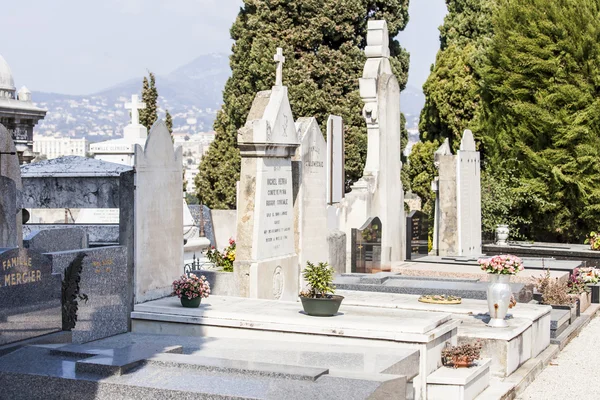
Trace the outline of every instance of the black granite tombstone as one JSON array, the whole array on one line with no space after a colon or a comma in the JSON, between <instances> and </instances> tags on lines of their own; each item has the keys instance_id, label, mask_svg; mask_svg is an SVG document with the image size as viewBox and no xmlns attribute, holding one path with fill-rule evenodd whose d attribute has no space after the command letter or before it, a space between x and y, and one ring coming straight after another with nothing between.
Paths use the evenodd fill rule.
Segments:
<instances>
[{"instance_id":1,"label":"black granite tombstone","mask_svg":"<svg viewBox=\"0 0 600 400\"><path fill-rule=\"evenodd\" d=\"M372 273L381 272L381 246L382 224L378 216L367 220L361 228L357 229L352 229L351 240L351 272L356 273Z\"/></svg>"},{"instance_id":2,"label":"black granite tombstone","mask_svg":"<svg viewBox=\"0 0 600 400\"><path fill-rule=\"evenodd\" d=\"M14 248L12 249L0 249L0 346L6 344L47 334L61 330L62 326L61 295L61 278L59 274L52 274L51 261L45 254L23 248Z\"/></svg>"},{"instance_id":3,"label":"black granite tombstone","mask_svg":"<svg viewBox=\"0 0 600 400\"><path fill-rule=\"evenodd\" d=\"M425 213L415 210L408 214L406 222L406 230L407 228L406 237L406 260L414 260L420 257L427 256L428 254L428 243L429 221L428 217Z\"/></svg>"}]
</instances>

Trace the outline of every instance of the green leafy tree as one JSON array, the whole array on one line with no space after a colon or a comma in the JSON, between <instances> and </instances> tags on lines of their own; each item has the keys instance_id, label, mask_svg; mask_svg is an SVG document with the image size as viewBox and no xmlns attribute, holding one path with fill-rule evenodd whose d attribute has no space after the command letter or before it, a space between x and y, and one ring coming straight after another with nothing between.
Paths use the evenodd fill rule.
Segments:
<instances>
[{"instance_id":1,"label":"green leafy tree","mask_svg":"<svg viewBox=\"0 0 600 400\"><path fill-rule=\"evenodd\" d=\"M342 115L345 126L346 176L355 182L362 174L366 155L366 127L360 112L363 105L358 92L358 79L362 74L365 59L363 50L366 44L367 20L372 19L385 19L388 23L391 55L390 62L403 90L406 84L409 56L394 38L408 23L408 0L363 1L305 0L292 1L284 0L263 1L245 0L235 22L230 30L234 45L230 61L232 75L225 85L222 108L218 113L214 126L216 137L202 161L196 180L197 192L203 203L212 208L235 208L236 182L239 178L240 158L237 142L237 131L245 122L253 99L258 91L270 89L274 85L275 65L273 58L277 47L282 47L286 61L284 65L283 82L289 89L290 102L295 117L314 116L319 121L324 133L328 114Z\"/></svg>"},{"instance_id":2,"label":"green leafy tree","mask_svg":"<svg viewBox=\"0 0 600 400\"><path fill-rule=\"evenodd\" d=\"M145 108L139 110L139 116L140 124L146 127L150 132L150 129L158 117L158 92L156 86L155 75L151 72L149 72L149 77L143 77L142 100L146 106Z\"/></svg>"},{"instance_id":3,"label":"green leafy tree","mask_svg":"<svg viewBox=\"0 0 600 400\"><path fill-rule=\"evenodd\" d=\"M173 120L171 115L168 110L166 110L165 115L165 123L167 127L167 128L172 135L173 132Z\"/></svg>"},{"instance_id":4,"label":"green leafy tree","mask_svg":"<svg viewBox=\"0 0 600 400\"><path fill-rule=\"evenodd\" d=\"M525 200L513 212L532 221L527 235L538 240L555 241L582 241L589 231L597 229L599 223L600 199L600 99L598 95L600 78L600 4L598 0L504 0L494 22L495 32L483 71L483 139L488 167L493 171L505 167L514 170L518 184L509 194Z\"/></svg>"},{"instance_id":5,"label":"green leafy tree","mask_svg":"<svg viewBox=\"0 0 600 400\"><path fill-rule=\"evenodd\" d=\"M446 0L448 13L440 30L440 48L430 75L423 87L426 102L421 114L419 125L421 140L430 141L448 138L453 151L457 151L464 129L471 129L477 137L478 131L478 119L481 101L479 67L483 61L483 56L493 34L491 20L499 0Z\"/></svg>"},{"instance_id":6,"label":"green leafy tree","mask_svg":"<svg viewBox=\"0 0 600 400\"><path fill-rule=\"evenodd\" d=\"M439 148L440 143L436 141L429 141L425 142L419 142L414 145L409 156L407 172L411 185L412 192L418 195L421 199L422 208L423 212L430 213L433 218L432 212L434 207L435 198L431 186L433 179L437 173L434 163L434 152Z\"/></svg>"}]
</instances>

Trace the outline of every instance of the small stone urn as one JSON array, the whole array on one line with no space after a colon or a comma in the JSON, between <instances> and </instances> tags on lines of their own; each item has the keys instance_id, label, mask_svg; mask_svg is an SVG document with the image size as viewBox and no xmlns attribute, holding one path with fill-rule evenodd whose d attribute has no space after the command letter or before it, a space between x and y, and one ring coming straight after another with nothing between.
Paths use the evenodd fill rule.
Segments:
<instances>
[{"instance_id":1,"label":"small stone urn","mask_svg":"<svg viewBox=\"0 0 600 400\"><path fill-rule=\"evenodd\" d=\"M509 229L507 225L499 224L501 225L497 225L496 232L496 236L497 240L496 245L503 246L508 246Z\"/></svg>"}]
</instances>

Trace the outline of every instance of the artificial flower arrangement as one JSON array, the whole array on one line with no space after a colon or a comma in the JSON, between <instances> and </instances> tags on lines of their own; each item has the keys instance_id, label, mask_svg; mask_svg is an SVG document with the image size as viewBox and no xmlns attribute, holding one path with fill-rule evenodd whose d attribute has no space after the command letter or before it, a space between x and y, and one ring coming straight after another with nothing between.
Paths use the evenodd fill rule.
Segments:
<instances>
[{"instance_id":1,"label":"artificial flower arrangement","mask_svg":"<svg viewBox=\"0 0 600 400\"><path fill-rule=\"evenodd\" d=\"M183 275L177 280L173 281L173 295L177 295L180 299L184 299L190 300L198 298L208 298L211 292L210 285L205 276L201 276L199 277L194 274L190 274L189 276Z\"/></svg>"},{"instance_id":2,"label":"artificial flower arrangement","mask_svg":"<svg viewBox=\"0 0 600 400\"><path fill-rule=\"evenodd\" d=\"M208 259L218 267L222 267L224 272L233 272L233 264L235 260L236 256L236 243L234 239L230 237L229 241L229 245L221 253L213 246L209 249L207 251L206 255Z\"/></svg>"},{"instance_id":3,"label":"artificial flower arrangement","mask_svg":"<svg viewBox=\"0 0 600 400\"><path fill-rule=\"evenodd\" d=\"M582 282L586 284L590 284L594 285L600 282L600 269L593 267L584 267L582 268L578 268L577 272L577 276Z\"/></svg>"},{"instance_id":4,"label":"artificial flower arrangement","mask_svg":"<svg viewBox=\"0 0 600 400\"><path fill-rule=\"evenodd\" d=\"M478 262L482 270L488 273L495 274L514 275L523 270L524 268L522 260L518 257L513 255L498 255L492 257L488 259L479 259Z\"/></svg>"},{"instance_id":5,"label":"artificial flower arrangement","mask_svg":"<svg viewBox=\"0 0 600 400\"><path fill-rule=\"evenodd\" d=\"M476 360L480 359L480 354L482 347L481 341L478 341L472 344L468 343L456 346L448 346L442 350L442 362L444 366L457 368L462 367L470 367Z\"/></svg>"}]
</instances>

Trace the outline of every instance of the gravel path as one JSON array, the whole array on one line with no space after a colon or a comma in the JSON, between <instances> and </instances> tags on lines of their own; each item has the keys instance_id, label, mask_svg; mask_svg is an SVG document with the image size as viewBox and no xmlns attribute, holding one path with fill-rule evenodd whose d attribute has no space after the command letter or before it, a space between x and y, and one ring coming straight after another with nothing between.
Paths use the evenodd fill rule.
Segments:
<instances>
[{"instance_id":1,"label":"gravel path","mask_svg":"<svg viewBox=\"0 0 600 400\"><path fill-rule=\"evenodd\" d=\"M600 399L600 370L599 366L600 356L600 316L592 320L582 331L578 337L574 338L530 385L518 399L543 400L547 399L596 400Z\"/></svg>"}]
</instances>

